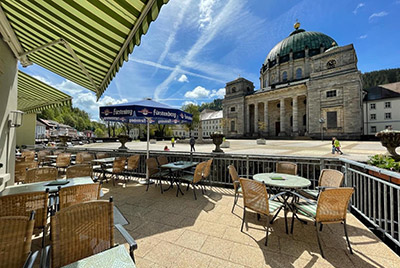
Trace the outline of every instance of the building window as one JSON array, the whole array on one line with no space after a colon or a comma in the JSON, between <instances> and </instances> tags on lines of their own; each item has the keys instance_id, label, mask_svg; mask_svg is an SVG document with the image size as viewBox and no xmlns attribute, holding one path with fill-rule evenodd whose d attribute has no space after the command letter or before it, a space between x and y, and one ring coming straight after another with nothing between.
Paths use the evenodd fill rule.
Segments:
<instances>
[{"instance_id":1,"label":"building window","mask_svg":"<svg viewBox=\"0 0 400 268\"><path fill-rule=\"evenodd\" d=\"M376 132L376 126L371 126L371 132L374 133Z\"/></svg>"},{"instance_id":2,"label":"building window","mask_svg":"<svg viewBox=\"0 0 400 268\"><path fill-rule=\"evenodd\" d=\"M385 102L385 108L391 108L391 102Z\"/></svg>"},{"instance_id":3,"label":"building window","mask_svg":"<svg viewBox=\"0 0 400 268\"><path fill-rule=\"evenodd\" d=\"M231 123L231 132L234 132L235 130L235 121L232 120Z\"/></svg>"},{"instance_id":4,"label":"building window","mask_svg":"<svg viewBox=\"0 0 400 268\"><path fill-rule=\"evenodd\" d=\"M306 125L307 118L305 113L303 116L303 126L307 126Z\"/></svg>"},{"instance_id":5,"label":"building window","mask_svg":"<svg viewBox=\"0 0 400 268\"><path fill-rule=\"evenodd\" d=\"M330 90L332 91L328 91L327 90L326 95L327 98L332 97L336 97L337 95L337 94L336 90Z\"/></svg>"},{"instance_id":6,"label":"building window","mask_svg":"<svg viewBox=\"0 0 400 268\"><path fill-rule=\"evenodd\" d=\"M370 119L372 120L376 120L376 114L370 114Z\"/></svg>"},{"instance_id":7,"label":"building window","mask_svg":"<svg viewBox=\"0 0 400 268\"><path fill-rule=\"evenodd\" d=\"M392 130L392 125L387 125L386 124L385 129Z\"/></svg>"},{"instance_id":8,"label":"building window","mask_svg":"<svg viewBox=\"0 0 400 268\"><path fill-rule=\"evenodd\" d=\"M299 67L296 71L296 79L301 79L302 77L302 69L300 68Z\"/></svg>"},{"instance_id":9,"label":"building window","mask_svg":"<svg viewBox=\"0 0 400 268\"><path fill-rule=\"evenodd\" d=\"M337 112L335 111L333 112L327 112L327 128L337 128Z\"/></svg>"},{"instance_id":10,"label":"building window","mask_svg":"<svg viewBox=\"0 0 400 268\"><path fill-rule=\"evenodd\" d=\"M376 109L376 104L375 103L371 103L370 105L370 109Z\"/></svg>"},{"instance_id":11,"label":"building window","mask_svg":"<svg viewBox=\"0 0 400 268\"><path fill-rule=\"evenodd\" d=\"M264 88L267 87L267 83L268 83L266 76L263 80L263 86Z\"/></svg>"},{"instance_id":12,"label":"building window","mask_svg":"<svg viewBox=\"0 0 400 268\"><path fill-rule=\"evenodd\" d=\"M232 87L232 93L235 93L236 91L236 87Z\"/></svg>"},{"instance_id":13,"label":"building window","mask_svg":"<svg viewBox=\"0 0 400 268\"><path fill-rule=\"evenodd\" d=\"M391 113L385 113L385 119L391 119Z\"/></svg>"},{"instance_id":14,"label":"building window","mask_svg":"<svg viewBox=\"0 0 400 268\"><path fill-rule=\"evenodd\" d=\"M287 73L285 70L282 74L282 81L285 82L287 81Z\"/></svg>"}]
</instances>

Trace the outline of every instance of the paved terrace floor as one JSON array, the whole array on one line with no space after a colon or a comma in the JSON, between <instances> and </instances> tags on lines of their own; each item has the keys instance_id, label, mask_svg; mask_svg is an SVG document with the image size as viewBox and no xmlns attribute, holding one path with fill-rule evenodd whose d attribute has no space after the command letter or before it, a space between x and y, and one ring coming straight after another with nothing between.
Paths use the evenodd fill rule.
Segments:
<instances>
[{"instance_id":1,"label":"paved terrace floor","mask_svg":"<svg viewBox=\"0 0 400 268\"><path fill-rule=\"evenodd\" d=\"M207 195L202 195L198 191L198 200L194 200L192 191L186 192L184 196L175 197L176 189L161 194L160 189L153 184L147 193L145 187L132 180L125 188L120 185L113 187L111 183L105 183L103 187L106 193L103 200L113 196L115 204L125 216L129 222L125 227L138 243L138 249L135 253L138 268L154 267L294 267L400 267L400 258L350 213L348 215L348 226L349 236L353 246L354 256L347 250L342 224L325 225L321 236L326 259L322 259L319 250L314 226L310 221L306 226L295 220L294 234L285 234L284 218L279 216L272 226L268 246L264 246L266 217L262 217L260 221L256 221L256 215L252 213L247 214L249 221L249 231L240 232L242 212L242 199L238 201L239 206L231 213L233 201L233 190L213 187L212 191L208 190ZM124 239L116 233L116 242L122 243Z\"/></svg>"},{"instance_id":2,"label":"paved terrace floor","mask_svg":"<svg viewBox=\"0 0 400 268\"><path fill-rule=\"evenodd\" d=\"M266 140L266 145L257 145L255 140L230 140L231 147L222 149L227 153L240 154L253 154L276 155L301 156L326 157L339 157L338 153L332 156L331 151L331 141L305 140ZM379 141L341 141L342 150L345 154L340 156L349 159L359 161L367 161L369 156L377 154L384 154L387 152L385 147L383 147ZM157 141L157 144L150 144L150 150L158 150L162 151L166 145L173 151L190 151L190 144L177 143L172 149L170 141ZM97 143L84 145L84 147L95 148L117 149L120 145L119 141L112 143ZM137 150L146 150L146 142L130 142L125 145L130 149ZM196 144L196 151L209 153L216 147L212 144Z\"/></svg>"}]
</instances>

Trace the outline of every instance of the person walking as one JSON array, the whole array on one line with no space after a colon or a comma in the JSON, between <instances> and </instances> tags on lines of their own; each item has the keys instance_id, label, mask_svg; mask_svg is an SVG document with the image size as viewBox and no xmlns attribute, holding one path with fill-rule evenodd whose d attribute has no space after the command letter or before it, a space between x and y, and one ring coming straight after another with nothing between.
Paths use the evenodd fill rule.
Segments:
<instances>
[{"instance_id":1,"label":"person walking","mask_svg":"<svg viewBox=\"0 0 400 268\"><path fill-rule=\"evenodd\" d=\"M174 137L172 137L171 141L171 145L174 149L175 140Z\"/></svg>"},{"instance_id":2,"label":"person walking","mask_svg":"<svg viewBox=\"0 0 400 268\"><path fill-rule=\"evenodd\" d=\"M334 141L335 151L339 153L340 153L341 156L343 153L340 149L341 145L340 147L340 143L339 140L334 137L334 139L333 137Z\"/></svg>"},{"instance_id":3,"label":"person walking","mask_svg":"<svg viewBox=\"0 0 400 268\"><path fill-rule=\"evenodd\" d=\"M332 154L335 154L336 149L335 146L334 141L335 143L335 137L332 137Z\"/></svg>"},{"instance_id":4,"label":"person walking","mask_svg":"<svg viewBox=\"0 0 400 268\"><path fill-rule=\"evenodd\" d=\"M195 140L194 137L191 137L189 142L191 147L190 151L191 149L191 153L192 151L195 152L195 146L194 148L195 144Z\"/></svg>"}]
</instances>

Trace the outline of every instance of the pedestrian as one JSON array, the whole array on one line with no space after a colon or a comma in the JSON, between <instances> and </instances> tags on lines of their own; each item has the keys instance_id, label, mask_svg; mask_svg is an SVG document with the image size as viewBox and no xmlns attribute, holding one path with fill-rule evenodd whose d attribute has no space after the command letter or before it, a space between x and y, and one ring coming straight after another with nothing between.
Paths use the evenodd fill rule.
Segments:
<instances>
[{"instance_id":1,"label":"pedestrian","mask_svg":"<svg viewBox=\"0 0 400 268\"><path fill-rule=\"evenodd\" d=\"M340 153L341 156L343 153L340 149L340 143L338 139L336 138L334 138L334 144L336 153L337 152Z\"/></svg>"},{"instance_id":2,"label":"pedestrian","mask_svg":"<svg viewBox=\"0 0 400 268\"><path fill-rule=\"evenodd\" d=\"M336 149L335 146L334 141L335 143L335 137L332 137L332 154L335 154Z\"/></svg>"},{"instance_id":3,"label":"pedestrian","mask_svg":"<svg viewBox=\"0 0 400 268\"><path fill-rule=\"evenodd\" d=\"M170 150L167 145L166 147L165 145L164 150L165 151L170 151Z\"/></svg>"},{"instance_id":4,"label":"pedestrian","mask_svg":"<svg viewBox=\"0 0 400 268\"><path fill-rule=\"evenodd\" d=\"M174 137L172 137L171 142L172 147L174 147L175 141Z\"/></svg>"},{"instance_id":5,"label":"pedestrian","mask_svg":"<svg viewBox=\"0 0 400 268\"><path fill-rule=\"evenodd\" d=\"M190 142L189 142L191 147L190 151L191 149L191 153L193 150L195 153L195 146L194 148L195 144L195 140L194 137L192 137L190 138Z\"/></svg>"}]
</instances>

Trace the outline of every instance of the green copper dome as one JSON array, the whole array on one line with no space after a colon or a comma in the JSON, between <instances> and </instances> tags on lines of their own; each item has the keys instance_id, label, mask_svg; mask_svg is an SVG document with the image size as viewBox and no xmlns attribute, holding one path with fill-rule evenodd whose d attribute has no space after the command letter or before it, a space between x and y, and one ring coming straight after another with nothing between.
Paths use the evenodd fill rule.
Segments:
<instances>
[{"instance_id":1,"label":"green copper dome","mask_svg":"<svg viewBox=\"0 0 400 268\"><path fill-rule=\"evenodd\" d=\"M276 59L278 55L282 58L290 54L291 49L295 55L297 52L301 52L305 50L306 46L311 50L318 50L322 45L326 50L337 44L335 40L328 36L322 33L318 32L308 32L302 29L296 29L286 38L277 44L269 53L264 63L266 65L268 62L268 60L272 61ZM310 55L320 54L319 52Z\"/></svg>"}]
</instances>

